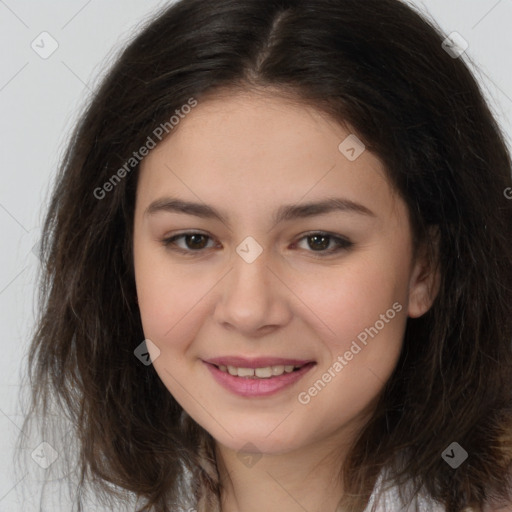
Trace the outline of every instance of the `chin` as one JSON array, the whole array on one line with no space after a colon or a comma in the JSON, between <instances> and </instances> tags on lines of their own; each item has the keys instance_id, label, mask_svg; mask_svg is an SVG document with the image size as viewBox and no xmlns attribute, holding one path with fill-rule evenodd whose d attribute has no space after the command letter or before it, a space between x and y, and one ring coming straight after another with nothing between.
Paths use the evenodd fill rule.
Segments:
<instances>
[{"instance_id":1,"label":"chin","mask_svg":"<svg viewBox=\"0 0 512 512\"><path fill-rule=\"evenodd\" d=\"M266 428L263 430L259 429L257 430L249 427L241 432L238 428L237 431L229 430L232 437L224 432L218 432L217 428L215 433L210 431L216 442L229 449L237 452L252 453L259 453L269 455L277 455L289 452L301 447L305 441L293 437L289 431L285 432L281 435L269 435L272 429Z\"/></svg>"}]
</instances>

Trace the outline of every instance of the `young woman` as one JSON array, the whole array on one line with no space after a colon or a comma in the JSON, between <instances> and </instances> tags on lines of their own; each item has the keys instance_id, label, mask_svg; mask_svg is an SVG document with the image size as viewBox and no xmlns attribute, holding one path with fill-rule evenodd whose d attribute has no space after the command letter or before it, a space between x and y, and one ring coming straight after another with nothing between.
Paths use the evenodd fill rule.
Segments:
<instances>
[{"instance_id":1,"label":"young woman","mask_svg":"<svg viewBox=\"0 0 512 512\"><path fill-rule=\"evenodd\" d=\"M132 41L109 72L73 134L46 218L42 248L41 314L28 359L34 400L25 427L42 414L48 426L44 437L65 462L75 457L79 483L75 503L81 511L80 492L89 485L102 500L137 497L139 511L197 510L201 512L419 510L511 510L512 462L512 241L511 161L503 137L457 47L410 7L397 0L183 0L167 8ZM57 446L64 419L77 445L75 452Z\"/></svg>"}]
</instances>

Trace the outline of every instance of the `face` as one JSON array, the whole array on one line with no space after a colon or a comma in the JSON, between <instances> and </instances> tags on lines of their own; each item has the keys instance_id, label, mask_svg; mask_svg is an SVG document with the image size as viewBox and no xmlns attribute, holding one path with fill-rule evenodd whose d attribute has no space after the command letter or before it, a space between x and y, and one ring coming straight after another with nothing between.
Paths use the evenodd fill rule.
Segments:
<instances>
[{"instance_id":1,"label":"face","mask_svg":"<svg viewBox=\"0 0 512 512\"><path fill-rule=\"evenodd\" d=\"M141 319L155 369L168 390L194 420L205 428L221 445L238 451L250 443L263 453L283 453L358 430L390 376L399 358L407 316L421 316L429 307L421 259L414 260L410 225L406 206L389 185L381 160L358 144L347 129L312 108L269 95L265 96L247 92L213 98L199 103L182 121L173 134L158 145L141 163L134 222L134 264Z\"/></svg>"}]
</instances>

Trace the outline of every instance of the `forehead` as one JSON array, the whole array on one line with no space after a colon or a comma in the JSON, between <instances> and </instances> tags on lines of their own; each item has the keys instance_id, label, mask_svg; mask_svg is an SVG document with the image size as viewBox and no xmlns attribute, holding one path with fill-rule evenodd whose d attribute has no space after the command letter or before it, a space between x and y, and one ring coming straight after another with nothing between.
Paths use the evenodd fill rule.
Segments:
<instances>
[{"instance_id":1,"label":"forehead","mask_svg":"<svg viewBox=\"0 0 512 512\"><path fill-rule=\"evenodd\" d=\"M211 96L198 102L194 109L180 119L179 125L141 162L138 195L147 202L166 192L174 196L178 190L191 199L221 199L219 206L236 205L235 197L246 198L244 209L270 207L273 197L281 203L296 203L302 200L315 200L326 195L341 194L350 200L365 199L371 203L386 205L394 197L383 164L378 158L358 143L349 127L337 122L312 106L279 95L247 92ZM345 154L347 144L354 146L356 159L353 153Z\"/></svg>"}]
</instances>

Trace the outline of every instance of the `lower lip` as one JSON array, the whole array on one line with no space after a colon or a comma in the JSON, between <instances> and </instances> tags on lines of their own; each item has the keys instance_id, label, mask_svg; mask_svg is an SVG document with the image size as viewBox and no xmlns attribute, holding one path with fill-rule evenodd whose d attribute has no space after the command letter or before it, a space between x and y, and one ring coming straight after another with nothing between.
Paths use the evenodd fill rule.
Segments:
<instances>
[{"instance_id":1,"label":"lower lip","mask_svg":"<svg viewBox=\"0 0 512 512\"><path fill-rule=\"evenodd\" d=\"M270 396L290 386L302 378L316 363L309 363L305 365L298 370L290 373L283 373L282 375L263 379L255 378L238 377L222 371L214 365L209 363L205 363L215 379L218 383L228 390L240 396L249 397L253 397Z\"/></svg>"}]
</instances>

